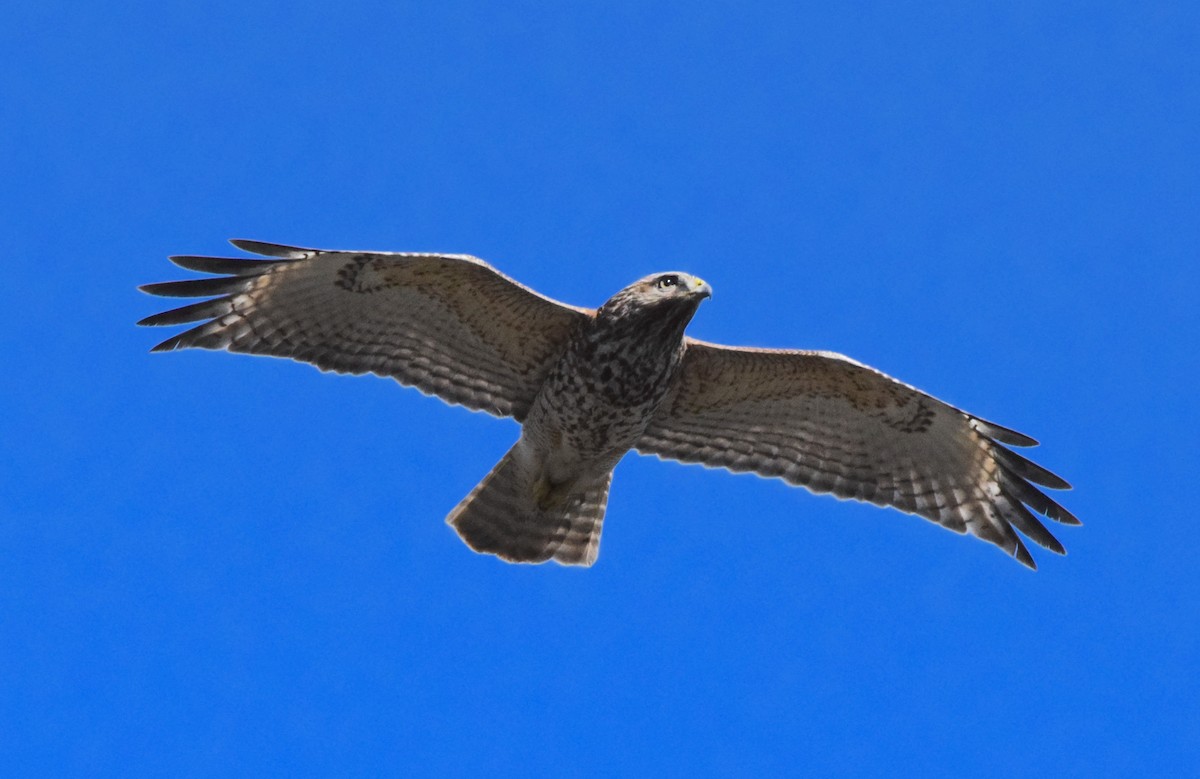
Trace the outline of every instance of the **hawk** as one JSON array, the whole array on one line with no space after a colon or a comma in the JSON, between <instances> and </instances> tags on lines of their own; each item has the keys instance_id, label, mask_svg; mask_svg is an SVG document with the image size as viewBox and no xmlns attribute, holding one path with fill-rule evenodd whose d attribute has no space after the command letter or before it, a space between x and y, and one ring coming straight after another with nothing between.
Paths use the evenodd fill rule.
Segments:
<instances>
[{"instance_id":1,"label":"hawk","mask_svg":"<svg viewBox=\"0 0 1200 779\"><path fill-rule=\"evenodd\" d=\"M1031 569L1037 565L1017 532L1059 555L1066 550L1033 513L1073 526L1080 521L1036 487L1070 489L1064 480L1006 447L1037 445L1029 436L976 417L846 357L830 352L729 347L692 339L683 333L711 287L683 271L654 274L632 283L595 310L565 305L530 290L474 256L319 250L234 239L235 247L269 259L175 256L176 266L218 277L150 284L140 289L155 296L211 298L146 318L139 325L202 323L155 346L154 352L193 347L292 358L328 371L386 376L452 403L519 421L521 437L482 481L451 511L446 520L472 549L510 561L590 566L596 560L613 468L630 449L668 459L783 479L813 491L899 509L994 544Z\"/></svg>"}]
</instances>

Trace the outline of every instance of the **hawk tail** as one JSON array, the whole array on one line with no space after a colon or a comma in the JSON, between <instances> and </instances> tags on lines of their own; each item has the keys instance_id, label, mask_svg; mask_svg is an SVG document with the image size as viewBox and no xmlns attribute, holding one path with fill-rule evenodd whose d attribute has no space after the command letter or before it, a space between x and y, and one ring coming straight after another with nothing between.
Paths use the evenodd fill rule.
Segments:
<instances>
[{"instance_id":1,"label":"hawk tail","mask_svg":"<svg viewBox=\"0 0 1200 779\"><path fill-rule=\"evenodd\" d=\"M612 475L611 471L590 482L574 484L569 492L556 494L540 485L538 477L525 467L517 455L518 442L449 515L446 520L469 547L479 553L492 554L511 562L540 563L552 559L560 564L590 566L597 558L602 524Z\"/></svg>"}]
</instances>

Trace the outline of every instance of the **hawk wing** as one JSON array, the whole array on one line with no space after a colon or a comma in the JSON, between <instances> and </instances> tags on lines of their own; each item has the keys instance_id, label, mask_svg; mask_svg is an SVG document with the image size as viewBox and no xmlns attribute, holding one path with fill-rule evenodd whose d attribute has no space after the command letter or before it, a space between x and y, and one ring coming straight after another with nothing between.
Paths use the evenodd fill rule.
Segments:
<instances>
[{"instance_id":1,"label":"hawk wing","mask_svg":"<svg viewBox=\"0 0 1200 779\"><path fill-rule=\"evenodd\" d=\"M959 533L969 532L999 546L1031 569L1037 566L1013 527L1042 546L1062 555L1064 548L1028 508L1066 525L1080 522L1032 484L1069 490L1065 481L1001 445L1033 446L1037 441L964 412L870 368L834 353L731 348L688 339L680 377L635 448L665 458L783 479L816 492L888 506L924 517Z\"/></svg>"},{"instance_id":2,"label":"hawk wing","mask_svg":"<svg viewBox=\"0 0 1200 779\"><path fill-rule=\"evenodd\" d=\"M175 264L194 271L223 275L219 278L149 284L140 288L151 294L172 297L217 297L143 319L140 325L173 325L203 320L200 325L160 343L154 351L193 347L293 358L339 373L384 375L455 404L521 420L574 328L592 312L555 302L510 279L477 258L460 255L323 251L234 239L235 247L273 259L258 260L189 256L171 257Z\"/></svg>"}]
</instances>

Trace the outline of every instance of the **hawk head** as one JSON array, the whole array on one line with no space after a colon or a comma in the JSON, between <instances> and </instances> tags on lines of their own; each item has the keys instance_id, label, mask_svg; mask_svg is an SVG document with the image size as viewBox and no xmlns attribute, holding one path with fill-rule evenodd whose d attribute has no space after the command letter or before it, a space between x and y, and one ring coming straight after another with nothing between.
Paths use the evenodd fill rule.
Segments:
<instances>
[{"instance_id":1,"label":"hawk head","mask_svg":"<svg viewBox=\"0 0 1200 779\"><path fill-rule=\"evenodd\" d=\"M597 312L598 317L632 321L636 320L648 326L657 320L686 324L695 312L701 300L712 296L712 288L700 278L681 272L667 272L647 276L622 289L606 302Z\"/></svg>"}]
</instances>

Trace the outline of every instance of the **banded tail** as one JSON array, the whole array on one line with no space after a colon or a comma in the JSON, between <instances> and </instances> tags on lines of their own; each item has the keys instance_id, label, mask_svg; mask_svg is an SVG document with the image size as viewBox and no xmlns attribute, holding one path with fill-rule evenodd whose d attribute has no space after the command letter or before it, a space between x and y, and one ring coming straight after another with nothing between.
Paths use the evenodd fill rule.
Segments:
<instances>
[{"instance_id":1,"label":"banded tail","mask_svg":"<svg viewBox=\"0 0 1200 779\"><path fill-rule=\"evenodd\" d=\"M509 562L541 563L552 559L560 564L590 566L597 558L602 525L612 475L611 471L589 483L575 485L573 492L548 499L544 486L539 489L538 478L527 469L515 454L519 441L445 519L469 547L477 552L495 555Z\"/></svg>"}]
</instances>

